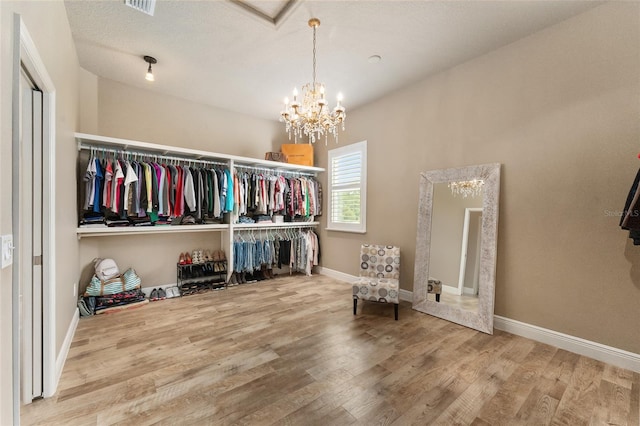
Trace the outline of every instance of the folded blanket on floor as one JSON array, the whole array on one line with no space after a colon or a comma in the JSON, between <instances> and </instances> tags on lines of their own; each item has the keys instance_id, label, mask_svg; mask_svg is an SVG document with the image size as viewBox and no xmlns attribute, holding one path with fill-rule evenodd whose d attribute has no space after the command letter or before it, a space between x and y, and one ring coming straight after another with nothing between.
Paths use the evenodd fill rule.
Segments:
<instances>
[{"instance_id":1,"label":"folded blanket on floor","mask_svg":"<svg viewBox=\"0 0 640 426\"><path fill-rule=\"evenodd\" d=\"M95 310L99 309L112 306L124 304L141 301L145 299L145 294L139 289L122 292L107 296L101 296L95 297Z\"/></svg>"},{"instance_id":2,"label":"folded blanket on floor","mask_svg":"<svg viewBox=\"0 0 640 426\"><path fill-rule=\"evenodd\" d=\"M101 314L107 314L129 309L135 308L143 306L149 302L147 298L145 300L118 306L114 306L99 310L96 310L95 315Z\"/></svg>"}]
</instances>

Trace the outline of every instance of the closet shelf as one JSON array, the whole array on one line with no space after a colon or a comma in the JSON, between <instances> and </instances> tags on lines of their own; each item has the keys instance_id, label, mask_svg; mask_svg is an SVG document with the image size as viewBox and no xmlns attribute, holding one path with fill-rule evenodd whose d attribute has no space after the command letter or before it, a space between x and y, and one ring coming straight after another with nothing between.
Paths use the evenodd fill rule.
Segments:
<instances>
[{"instance_id":1,"label":"closet shelf","mask_svg":"<svg viewBox=\"0 0 640 426\"><path fill-rule=\"evenodd\" d=\"M203 225L181 225L177 226L165 225L161 225L141 227L106 227L102 228L96 227L77 227L77 233L78 239L85 237L110 236L130 235L151 234L174 233L206 232L217 231L229 231L230 224L205 224Z\"/></svg>"},{"instance_id":2,"label":"closet shelf","mask_svg":"<svg viewBox=\"0 0 640 426\"><path fill-rule=\"evenodd\" d=\"M78 239L85 237L112 236L148 234L177 233L204 232L219 231L227 231L231 228L229 224L206 224L204 225L187 225L181 226L161 225L141 227L77 227L77 233ZM293 228L302 228L319 226L320 222L287 222L283 223L268 223L236 224L232 225L234 230L270 229Z\"/></svg>"},{"instance_id":3,"label":"closet shelf","mask_svg":"<svg viewBox=\"0 0 640 426\"><path fill-rule=\"evenodd\" d=\"M223 161L232 162L233 165L239 167L262 168L271 170L277 172L290 172L315 173L324 172L325 168L292 164L252 158L212 152L157 144L153 143L116 138L82 133L75 133L75 137L78 142L78 150L82 149L83 145L95 147L101 147L114 149L129 150L138 152L142 151L151 155L166 155L183 156L186 160L190 159L202 160Z\"/></svg>"}]
</instances>

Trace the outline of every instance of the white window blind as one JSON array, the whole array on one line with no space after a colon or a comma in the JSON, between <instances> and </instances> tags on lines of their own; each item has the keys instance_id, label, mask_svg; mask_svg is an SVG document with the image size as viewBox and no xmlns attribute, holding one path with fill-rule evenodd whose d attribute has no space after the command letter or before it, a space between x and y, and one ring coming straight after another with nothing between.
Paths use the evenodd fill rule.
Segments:
<instances>
[{"instance_id":1,"label":"white window blind","mask_svg":"<svg viewBox=\"0 0 640 426\"><path fill-rule=\"evenodd\" d=\"M328 229L332 230L356 232L366 232L366 141L335 149L329 151L329 212Z\"/></svg>"}]
</instances>

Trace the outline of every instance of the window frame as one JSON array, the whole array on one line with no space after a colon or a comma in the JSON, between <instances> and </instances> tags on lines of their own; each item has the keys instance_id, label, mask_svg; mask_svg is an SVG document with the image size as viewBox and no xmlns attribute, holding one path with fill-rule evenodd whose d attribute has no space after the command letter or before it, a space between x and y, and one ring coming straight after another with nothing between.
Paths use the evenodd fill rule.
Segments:
<instances>
[{"instance_id":1,"label":"window frame","mask_svg":"<svg viewBox=\"0 0 640 426\"><path fill-rule=\"evenodd\" d=\"M328 208L327 225L326 230L333 231L357 233L366 233L366 216L367 182L367 140L359 142L341 147L328 150L327 184L328 192L328 200L327 204ZM360 174L360 223L350 223L334 222L332 218L333 206L333 193L335 189L332 181L333 171L333 160L338 157L354 154L355 153L361 153Z\"/></svg>"}]
</instances>

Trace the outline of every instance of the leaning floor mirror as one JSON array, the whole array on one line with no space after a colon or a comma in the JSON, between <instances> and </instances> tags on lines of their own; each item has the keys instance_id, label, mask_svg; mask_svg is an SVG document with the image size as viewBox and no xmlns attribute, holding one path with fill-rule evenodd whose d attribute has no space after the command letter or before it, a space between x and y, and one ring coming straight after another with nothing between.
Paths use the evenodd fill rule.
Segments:
<instances>
[{"instance_id":1,"label":"leaning floor mirror","mask_svg":"<svg viewBox=\"0 0 640 426\"><path fill-rule=\"evenodd\" d=\"M420 185L412 309L463 325L493 335L493 325L500 173L500 163L428 171L420 174Z\"/></svg>"}]
</instances>

